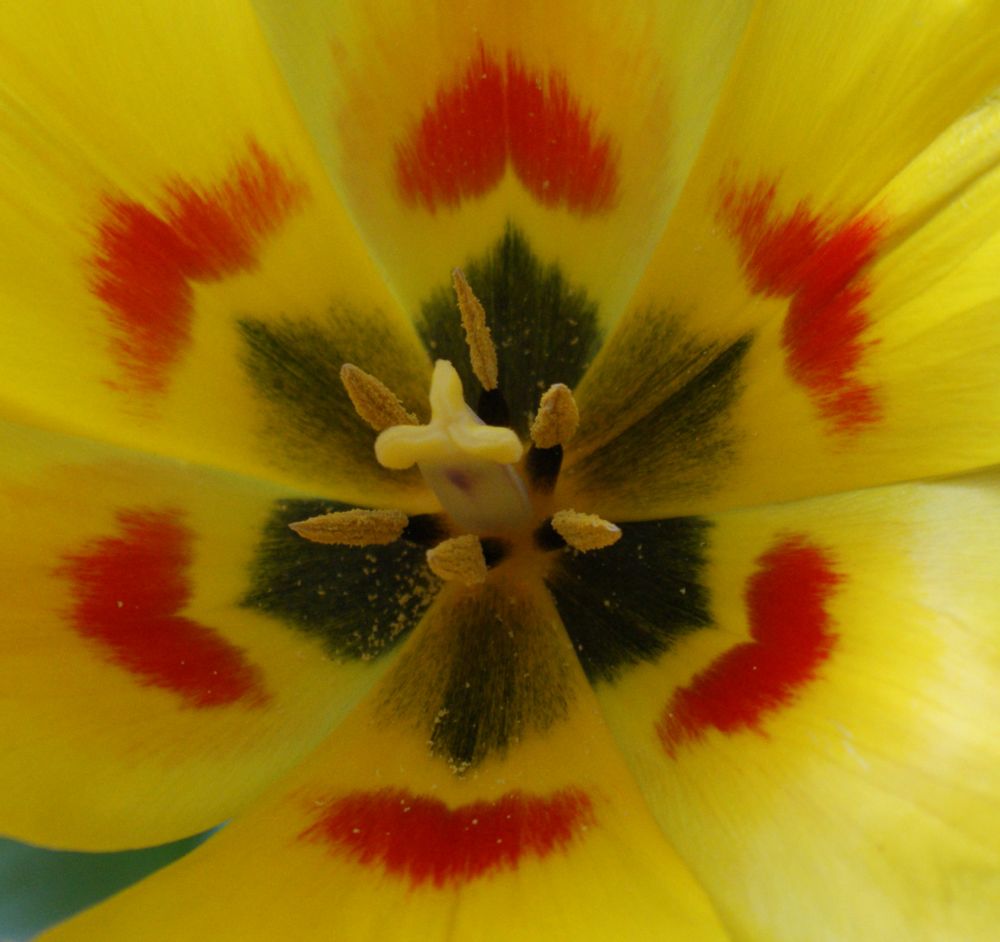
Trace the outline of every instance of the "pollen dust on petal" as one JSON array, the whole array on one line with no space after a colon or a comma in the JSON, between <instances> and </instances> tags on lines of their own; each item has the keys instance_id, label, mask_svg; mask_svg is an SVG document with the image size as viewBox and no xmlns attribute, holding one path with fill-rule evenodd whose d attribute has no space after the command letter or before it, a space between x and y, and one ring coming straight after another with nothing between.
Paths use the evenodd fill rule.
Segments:
<instances>
[{"instance_id":1,"label":"pollen dust on petal","mask_svg":"<svg viewBox=\"0 0 1000 942\"><path fill-rule=\"evenodd\" d=\"M159 393L166 389L171 367L178 361L190 339L194 283L214 281L256 268L261 243L276 231L305 198L306 189L252 140L246 155L234 163L220 182L202 187L180 179L166 182L160 202L152 206L111 195L105 196L97 225L90 288L99 301L112 331L112 350L124 376L108 383L127 392Z\"/></svg>"},{"instance_id":2,"label":"pollen dust on petal","mask_svg":"<svg viewBox=\"0 0 1000 942\"><path fill-rule=\"evenodd\" d=\"M211 628L181 614L191 595L186 573L191 563L193 535L176 511L141 508L118 513L119 534L97 539L75 553L66 555L57 574L69 580L73 604L67 618L79 634L95 644L108 659L134 676L141 684L173 692L188 705L201 708L222 706L241 701L248 706L261 706L269 699L260 670L247 659L245 653Z\"/></svg>"},{"instance_id":3,"label":"pollen dust on petal","mask_svg":"<svg viewBox=\"0 0 1000 942\"><path fill-rule=\"evenodd\" d=\"M745 598L752 641L732 647L672 695L656 727L663 748L673 758L682 744L700 739L709 728L728 734L745 730L759 730L763 717L790 704L804 685L815 679L819 668L834 648L835 638L826 605L842 578L833 568L830 554L800 535L786 536L757 559L757 568L746 583Z\"/></svg>"},{"instance_id":4,"label":"pollen dust on petal","mask_svg":"<svg viewBox=\"0 0 1000 942\"><path fill-rule=\"evenodd\" d=\"M854 432L879 420L881 412L876 389L856 376L870 342L862 338L871 321L864 305L871 289L864 273L878 251L881 225L871 215L860 215L840 224L815 213L802 202L789 214L782 216L773 209L776 186L762 183L752 187L725 189L719 217L739 246L742 264L752 291L768 296L789 298L789 305L782 329L782 343L790 375L808 390L819 410L837 432Z\"/></svg>"},{"instance_id":5,"label":"pollen dust on petal","mask_svg":"<svg viewBox=\"0 0 1000 942\"><path fill-rule=\"evenodd\" d=\"M441 207L455 207L466 198L482 196L500 182L508 162L530 194L544 206L566 208L581 215L606 212L614 206L618 184L618 154L610 136L594 130L594 116L577 101L564 75L553 71L544 76L525 67L512 52L499 59L480 46L458 81L440 88L433 103L397 147L395 170L398 189L405 203L434 212Z\"/></svg>"},{"instance_id":6,"label":"pollen dust on petal","mask_svg":"<svg viewBox=\"0 0 1000 942\"><path fill-rule=\"evenodd\" d=\"M351 793L326 804L320 818L299 836L305 840L323 843L366 866L376 866L395 877L407 879L412 887L428 884L438 887L467 883L501 870L515 870L524 857L543 859L557 851L563 851L595 822L591 799L579 789L567 788L543 797L511 791L492 801L480 801L451 808L439 800L396 789Z\"/></svg>"}]
</instances>

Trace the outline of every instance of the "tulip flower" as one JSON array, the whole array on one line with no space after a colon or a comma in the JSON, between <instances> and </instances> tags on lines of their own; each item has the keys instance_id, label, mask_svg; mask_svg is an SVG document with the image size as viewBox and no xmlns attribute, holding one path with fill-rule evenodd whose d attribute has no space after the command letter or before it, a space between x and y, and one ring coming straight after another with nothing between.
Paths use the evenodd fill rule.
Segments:
<instances>
[{"instance_id":1,"label":"tulip flower","mask_svg":"<svg viewBox=\"0 0 1000 942\"><path fill-rule=\"evenodd\" d=\"M226 825L182 859L49 931L45 940L650 940L788 942L992 939L1000 912L1000 591L995 570L1000 543L1000 3L983 0L701 0L697 2L137 0L122 5L59 0L0 9L0 257L3 588L0 834L43 846L96 852L150 847Z\"/></svg>"}]
</instances>

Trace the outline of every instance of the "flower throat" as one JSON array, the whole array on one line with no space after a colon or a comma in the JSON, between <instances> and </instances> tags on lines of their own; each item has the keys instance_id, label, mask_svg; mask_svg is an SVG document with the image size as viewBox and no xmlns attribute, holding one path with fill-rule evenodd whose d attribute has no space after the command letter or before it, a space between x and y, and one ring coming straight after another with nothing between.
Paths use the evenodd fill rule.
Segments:
<instances>
[{"instance_id":1,"label":"flower throat","mask_svg":"<svg viewBox=\"0 0 1000 942\"><path fill-rule=\"evenodd\" d=\"M427 564L440 579L473 585L485 582L488 572L513 555L518 546L547 552L569 547L582 553L611 545L621 537L621 529L599 517L569 509L553 510L551 499L563 460L563 448L576 432L580 417L571 390L563 384L554 384L542 395L530 432L531 443L526 449L509 424L509 411L498 381L498 359L484 310L461 271L456 268L452 277L472 368L482 388L476 411L466 404L460 377L450 361L436 361L429 396L432 417L422 426L383 382L352 364L344 364L339 375L358 415L379 434L374 444L376 459L386 468L400 471L416 465L441 505L442 513L410 516L393 509L357 509L321 515L290 525L301 536L314 542L360 546L390 543L400 539L427 547Z\"/></svg>"}]
</instances>

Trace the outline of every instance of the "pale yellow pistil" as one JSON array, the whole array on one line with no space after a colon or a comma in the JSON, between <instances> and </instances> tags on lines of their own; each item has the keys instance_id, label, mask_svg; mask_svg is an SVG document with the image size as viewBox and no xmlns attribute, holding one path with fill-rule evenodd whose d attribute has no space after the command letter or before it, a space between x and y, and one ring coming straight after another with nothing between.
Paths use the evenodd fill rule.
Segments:
<instances>
[{"instance_id":1,"label":"pale yellow pistil","mask_svg":"<svg viewBox=\"0 0 1000 942\"><path fill-rule=\"evenodd\" d=\"M397 510L377 510L354 509L312 517L300 522L290 524L290 528L305 539L318 543L355 546L386 545L394 542L401 537L409 521L406 514Z\"/></svg>"},{"instance_id":2,"label":"pale yellow pistil","mask_svg":"<svg viewBox=\"0 0 1000 942\"><path fill-rule=\"evenodd\" d=\"M616 525L596 515L577 512L571 509L559 511L552 516L551 523L552 527L570 547L582 552L609 547L620 539L622 532Z\"/></svg>"},{"instance_id":3,"label":"pale yellow pistil","mask_svg":"<svg viewBox=\"0 0 1000 942\"><path fill-rule=\"evenodd\" d=\"M459 529L481 534L507 531L525 526L532 517L532 506L525 485L513 467L524 452L520 441L512 429L487 425L465 404L460 378L450 362L440 359L435 365L430 393L431 419L425 426L401 425L386 429L378 437L375 444L376 458L384 467L401 470L416 464L443 507Z\"/></svg>"}]
</instances>

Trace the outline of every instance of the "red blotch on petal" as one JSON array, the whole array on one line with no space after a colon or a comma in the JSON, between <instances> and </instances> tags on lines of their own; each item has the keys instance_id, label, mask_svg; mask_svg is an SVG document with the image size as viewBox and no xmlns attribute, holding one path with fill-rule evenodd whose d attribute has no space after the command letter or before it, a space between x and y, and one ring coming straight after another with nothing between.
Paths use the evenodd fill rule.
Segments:
<instances>
[{"instance_id":1,"label":"red blotch on petal","mask_svg":"<svg viewBox=\"0 0 1000 942\"><path fill-rule=\"evenodd\" d=\"M501 180L509 158L517 177L539 202L550 207L563 206L582 215L609 210L614 203L618 183L617 158L609 136L595 134L592 117L571 95L565 76L551 72L546 78L523 67L511 53L503 65L481 47L458 84L441 90L396 153L396 181L405 202L434 211L441 205L455 207L465 198L484 195Z\"/></svg>"},{"instance_id":2,"label":"red blotch on petal","mask_svg":"<svg viewBox=\"0 0 1000 942\"><path fill-rule=\"evenodd\" d=\"M589 797L577 789L566 789L544 798L510 792L497 799L450 808L437 799L415 796L403 790L387 790L353 793L331 802L319 820L300 835L305 839L321 841L348 854L363 865L378 865L395 876L407 878L413 887L429 883L439 887L464 883L502 869L515 869L525 855L541 859L566 847L579 833L595 822Z\"/></svg>"},{"instance_id":3,"label":"red blotch on petal","mask_svg":"<svg viewBox=\"0 0 1000 942\"><path fill-rule=\"evenodd\" d=\"M121 535L99 539L79 554L68 555L58 573L71 581L74 604L69 616L81 636L96 642L111 659L146 684L172 691L194 707L214 707L242 700L257 707L268 700L260 670L248 662L243 652L206 626L179 614L191 597L185 575L191 561L192 533L182 525L176 512L137 510L118 513Z\"/></svg>"},{"instance_id":4,"label":"red blotch on petal","mask_svg":"<svg viewBox=\"0 0 1000 942\"><path fill-rule=\"evenodd\" d=\"M457 86L438 91L433 108L427 110L417 126L397 151L396 168L397 182L405 202L412 204L421 204L433 212L439 203L455 207L465 198L484 194L501 180L506 165L507 151L503 117L505 113L505 80L502 67L481 48Z\"/></svg>"},{"instance_id":5,"label":"red blotch on petal","mask_svg":"<svg viewBox=\"0 0 1000 942\"><path fill-rule=\"evenodd\" d=\"M608 136L595 137L591 115L584 113L569 91L565 77L552 73L545 84L537 74L526 71L512 55L507 58L507 98L508 136L512 165L520 180L539 202L547 206L566 205L569 209L582 213L592 213L612 207L617 186L616 160Z\"/></svg>"},{"instance_id":6,"label":"red blotch on petal","mask_svg":"<svg viewBox=\"0 0 1000 942\"><path fill-rule=\"evenodd\" d=\"M112 197L104 198L104 216L98 225L92 291L103 304L108 319L115 330L114 349L127 377L129 390L159 392L166 388L169 368L177 361L189 340L192 312L192 282L210 282L255 268L261 241L278 229L305 197L305 190L253 142L247 157L235 164L220 184L202 190L181 180L168 183L162 203L153 209L136 202Z\"/></svg>"},{"instance_id":7,"label":"red blotch on petal","mask_svg":"<svg viewBox=\"0 0 1000 942\"><path fill-rule=\"evenodd\" d=\"M876 256L881 226L870 216L860 216L836 227L801 204L785 218L773 212L775 187L761 184L753 188L726 191L720 214L730 233L739 243L743 266L753 291L766 295L791 299L781 335L791 375L811 392L822 414L840 431L852 432L881 418L875 390L855 377L867 345L861 337L870 324L864 305L870 289L863 272Z\"/></svg>"},{"instance_id":8,"label":"red blotch on petal","mask_svg":"<svg viewBox=\"0 0 1000 942\"><path fill-rule=\"evenodd\" d=\"M815 677L820 664L827 658L836 642L825 606L842 577L834 571L828 554L802 537L788 537L757 560L758 570L748 579L745 595L752 642L740 644L721 655L705 670L695 676L689 684L675 692L658 723L657 732L665 750L673 757L681 743L699 739L708 728L726 733L759 728L761 720L767 714L791 703L799 689Z\"/></svg>"}]
</instances>

